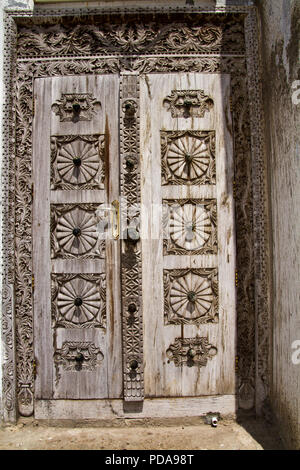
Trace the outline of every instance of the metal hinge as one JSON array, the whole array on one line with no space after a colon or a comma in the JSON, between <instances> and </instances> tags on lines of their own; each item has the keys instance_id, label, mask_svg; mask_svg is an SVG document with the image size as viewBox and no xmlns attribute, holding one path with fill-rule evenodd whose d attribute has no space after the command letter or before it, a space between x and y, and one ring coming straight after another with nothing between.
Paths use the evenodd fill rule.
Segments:
<instances>
[{"instance_id":1,"label":"metal hinge","mask_svg":"<svg viewBox=\"0 0 300 470\"><path fill-rule=\"evenodd\" d=\"M235 282L236 288L238 285L238 273L239 272L235 271Z\"/></svg>"},{"instance_id":2,"label":"metal hinge","mask_svg":"<svg viewBox=\"0 0 300 470\"><path fill-rule=\"evenodd\" d=\"M236 183L234 179L233 184L233 198L236 199Z\"/></svg>"},{"instance_id":3,"label":"metal hinge","mask_svg":"<svg viewBox=\"0 0 300 470\"><path fill-rule=\"evenodd\" d=\"M239 365L239 358L237 355L235 358L235 370L238 371Z\"/></svg>"},{"instance_id":4,"label":"metal hinge","mask_svg":"<svg viewBox=\"0 0 300 470\"><path fill-rule=\"evenodd\" d=\"M31 183L31 199L33 202L34 190L34 183Z\"/></svg>"},{"instance_id":5,"label":"metal hinge","mask_svg":"<svg viewBox=\"0 0 300 470\"><path fill-rule=\"evenodd\" d=\"M35 283L34 275L32 275L32 294L34 291L34 281Z\"/></svg>"},{"instance_id":6,"label":"metal hinge","mask_svg":"<svg viewBox=\"0 0 300 470\"><path fill-rule=\"evenodd\" d=\"M35 112L35 100L33 95L32 102L32 114L34 118Z\"/></svg>"}]
</instances>

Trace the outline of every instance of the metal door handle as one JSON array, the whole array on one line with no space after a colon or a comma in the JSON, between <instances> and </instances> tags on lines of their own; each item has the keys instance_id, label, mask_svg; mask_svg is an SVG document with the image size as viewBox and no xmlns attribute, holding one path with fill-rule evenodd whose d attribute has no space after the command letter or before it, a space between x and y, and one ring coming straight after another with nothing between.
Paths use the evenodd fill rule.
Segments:
<instances>
[{"instance_id":1,"label":"metal door handle","mask_svg":"<svg viewBox=\"0 0 300 470\"><path fill-rule=\"evenodd\" d=\"M119 206L119 202L118 200L114 200L112 203L112 207L113 206L115 210L112 210L111 215L112 213L112 235L115 240L119 239L120 231L120 221Z\"/></svg>"}]
</instances>

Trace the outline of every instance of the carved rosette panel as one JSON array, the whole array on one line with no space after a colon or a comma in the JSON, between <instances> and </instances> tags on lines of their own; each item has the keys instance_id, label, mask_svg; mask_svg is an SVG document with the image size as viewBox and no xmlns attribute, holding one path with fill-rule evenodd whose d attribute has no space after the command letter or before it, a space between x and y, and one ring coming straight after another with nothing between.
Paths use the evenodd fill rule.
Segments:
<instances>
[{"instance_id":1,"label":"carved rosette panel","mask_svg":"<svg viewBox=\"0 0 300 470\"><path fill-rule=\"evenodd\" d=\"M57 386L61 377L60 371L61 367L65 371L77 372L82 371L93 371L100 366L104 358L104 356L100 349L91 342L78 342L64 341L61 348L56 350L54 354L54 361L56 372L56 384Z\"/></svg>"},{"instance_id":2,"label":"carved rosette panel","mask_svg":"<svg viewBox=\"0 0 300 470\"><path fill-rule=\"evenodd\" d=\"M215 157L215 131L161 131L161 138L162 176L162 185L175 184L179 185L200 184L215 184L216 180Z\"/></svg>"},{"instance_id":3,"label":"carved rosette panel","mask_svg":"<svg viewBox=\"0 0 300 470\"><path fill-rule=\"evenodd\" d=\"M208 338L204 337L197 337L195 338L176 338L174 343L170 345L166 353L168 358L168 362L173 361L176 367L187 366L189 367L196 366L201 368L207 365L208 360L213 358L217 353L217 348L209 343Z\"/></svg>"},{"instance_id":4,"label":"carved rosette panel","mask_svg":"<svg viewBox=\"0 0 300 470\"><path fill-rule=\"evenodd\" d=\"M121 101L120 106L121 118L120 139L121 161L121 193L122 197L121 206L121 222L124 238L122 242L121 274L123 319L123 374L124 396L125 401L141 401L144 397L143 354L143 332L141 292L142 280L142 273L139 234L140 208L140 174L139 151L139 77L135 75L123 75L121 81ZM122 203L127 200L127 205Z\"/></svg>"},{"instance_id":5,"label":"carved rosette panel","mask_svg":"<svg viewBox=\"0 0 300 470\"><path fill-rule=\"evenodd\" d=\"M106 278L104 273L100 274L52 274L51 297L51 307L53 327L77 328L106 327Z\"/></svg>"},{"instance_id":6,"label":"carved rosette panel","mask_svg":"<svg viewBox=\"0 0 300 470\"><path fill-rule=\"evenodd\" d=\"M65 259L74 258L80 258L84 259L91 258L105 258L105 232L100 230L98 210L102 206L98 204L82 204L51 204L51 258L61 258Z\"/></svg>"},{"instance_id":7,"label":"carved rosette panel","mask_svg":"<svg viewBox=\"0 0 300 470\"><path fill-rule=\"evenodd\" d=\"M61 122L69 122L88 121L92 120L93 116L101 109L101 103L96 100L90 93L76 93L72 94L62 94L61 99L54 103L51 108L54 113L59 117Z\"/></svg>"},{"instance_id":8,"label":"carved rosette panel","mask_svg":"<svg viewBox=\"0 0 300 470\"><path fill-rule=\"evenodd\" d=\"M217 268L205 268L201 269L184 269L164 270L164 314L165 324L196 324L196 325L218 321L218 273Z\"/></svg>"},{"instance_id":9,"label":"carved rosette panel","mask_svg":"<svg viewBox=\"0 0 300 470\"><path fill-rule=\"evenodd\" d=\"M68 190L75 189L104 189L104 182L105 174L104 165L105 135L70 135L66 136L51 136L51 190L60 189Z\"/></svg>"},{"instance_id":10,"label":"carved rosette panel","mask_svg":"<svg viewBox=\"0 0 300 470\"><path fill-rule=\"evenodd\" d=\"M191 254L217 254L218 247L217 242L217 203L215 199L203 200L181 199L183 200L163 200L163 219L164 241L164 255L173 254L178 254L182 255Z\"/></svg>"},{"instance_id":11,"label":"carved rosette panel","mask_svg":"<svg viewBox=\"0 0 300 470\"><path fill-rule=\"evenodd\" d=\"M142 25L147 38L153 37L159 54L174 53L179 55L139 57L121 55L122 47L113 36L122 35L120 23L112 24L109 16L107 22L102 21L86 24L56 23L57 11L47 24L35 24L35 16L22 18L23 12L18 13L18 25L9 13L5 22L6 45L5 52L5 80L8 90L12 90L5 103L4 143L9 161L4 160L3 181L4 193L5 241L4 285L9 286L15 282L14 299L9 306L4 305L3 316L3 338L8 352L3 374L4 415L14 417L14 390L16 390L20 415L29 416L33 411L34 370L33 337L31 245L32 235L32 203L31 180L33 79L52 76L134 72L139 73L180 72L227 73L231 75L235 160L237 266L238 274L237 297L237 310L238 388L242 407L252 408L254 402L255 386L255 304L264 306L258 314L263 325L268 324L269 307L266 300L268 296L267 273L266 222L264 212L265 194L262 180L264 172L263 153L259 145L251 148L248 92L256 96L258 92L257 44L252 41L257 33L255 12L242 7L235 8L226 6L208 17L213 28L221 28L223 36L217 47L213 36L208 35L206 41L194 41L193 27L207 26L207 14L202 12L194 16L181 12L178 24L178 12L170 15L170 25L155 12L155 24L150 22L139 13L137 24ZM264 328L260 328L258 340L259 374L263 384L267 383L268 355L264 352L269 348ZM256 281L262 285L255 295L254 284L253 229L255 229L259 254L255 258L265 274ZM257 112L251 114L251 123L256 132L261 133L261 120L257 120L256 115L261 109L261 101L255 100L253 106ZM153 55L153 43L148 39L130 46L127 41L123 47L139 47L139 53L150 51ZM260 216L260 223L253 228L252 221L253 212L252 181L256 184L256 219ZM244 32L245 20L248 39L247 61L254 78L247 81ZM137 177L133 176L129 194L134 202ZM167 40L165 34L172 31L180 37L179 42ZM192 37L189 51L194 54L207 52L207 55L197 56L182 52ZM100 50L111 57L83 57L87 54L98 54ZM19 59L27 57L27 61L15 61L15 46ZM125 180L126 164L123 159L123 185ZM178 29L179 24L185 26L185 36ZM130 255L124 257L129 264L134 264ZM226 51L227 55L210 55L211 51L218 54ZM14 369L15 357L17 370L15 379ZM110 28L110 38L106 33L105 28ZM60 41L52 41L59 34ZM250 167L254 161L254 175ZM51 62L44 59L52 56ZM10 113L15 108L15 117Z\"/></svg>"},{"instance_id":12,"label":"carved rosette panel","mask_svg":"<svg viewBox=\"0 0 300 470\"><path fill-rule=\"evenodd\" d=\"M182 118L196 117L200 118L204 117L206 112L208 112L213 108L214 104L213 99L209 96L205 94L204 90L172 90L171 94L164 99L163 104L166 109L171 112L171 116L174 118Z\"/></svg>"}]
</instances>

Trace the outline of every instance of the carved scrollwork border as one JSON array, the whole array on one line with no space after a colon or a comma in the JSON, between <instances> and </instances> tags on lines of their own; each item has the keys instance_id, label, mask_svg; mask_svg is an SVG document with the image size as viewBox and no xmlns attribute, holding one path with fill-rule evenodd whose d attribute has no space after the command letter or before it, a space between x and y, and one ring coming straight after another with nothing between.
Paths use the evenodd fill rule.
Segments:
<instances>
[{"instance_id":1,"label":"carved scrollwork border","mask_svg":"<svg viewBox=\"0 0 300 470\"><path fill-rule=\"evenodd\" d=\"M167 53L156 57L136 56L94 57L60 57L19 59L17 70L13 67L16 51L17 23L34 20L42 26L64 14L63 10L46 10L32 15L27 12L7 14L5 26L6 30L5 86L6 90L4 141L3 188L4 211L3 218L4 231L3 238L4 273L3 278L3 289L10 294L3 297L3 322L2 331L4 348L3 373L3 407L5 420L12 421L16 419L17 409L16 401L18 395L19 413L28 417L33 411L34 367L33 344L31 247L31 154L32 88L33 78L64 75L135 72L140 73L190 71L213 73L227 73L231 74L232 102L235 136L235 169L237 237L238 303L238 391L242 408L250 408L254 405L256 382L264 388L258 399L261 403L263 398L268 395L269 339L263 328L269 321L268 246L268 241L263 234L267 233L266 190L263 179L265 168L263 145L263 129L261 125L262 112L259 85L259 65L257 61L256 10L242 7L229 7L211 11L202 9L201 13L241 13L245 16L246 58L241 54L229 55L193 55L183 54L167 57ZM67 9L65 15L86 14L87 10ZM196 9L183 9L183 12L200 12Z\"/></svg>"}]
</instances>

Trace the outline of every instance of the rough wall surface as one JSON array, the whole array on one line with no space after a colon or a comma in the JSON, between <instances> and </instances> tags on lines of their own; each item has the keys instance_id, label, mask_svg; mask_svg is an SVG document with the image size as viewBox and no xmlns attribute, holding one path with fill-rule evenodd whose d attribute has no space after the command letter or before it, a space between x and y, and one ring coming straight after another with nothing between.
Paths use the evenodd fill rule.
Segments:
<instances>
[{"instance_id":1,"label":"rough wall surface","mask_svg":"<svg viewBox=\"0 0 300 470\"><path fill-rule=\"evenodd\" d=\"M300 448L300 318L299 314L300 304L299 276L300 228L300 67L299 57L300 21L300 4L298 0L259 0L257 3L261 20L263 71L263 91L266 123L270 192L270 205L272 218L273 300L273 371L271 405L278 422L281 434L288 448Z\"/></svg>"}]
</instances>

